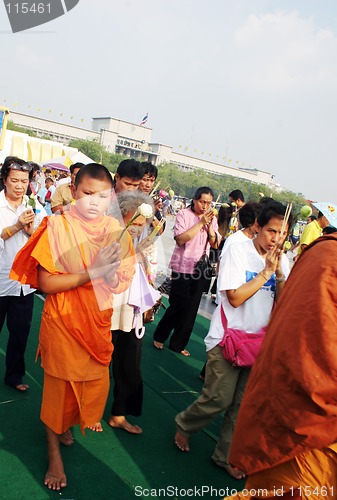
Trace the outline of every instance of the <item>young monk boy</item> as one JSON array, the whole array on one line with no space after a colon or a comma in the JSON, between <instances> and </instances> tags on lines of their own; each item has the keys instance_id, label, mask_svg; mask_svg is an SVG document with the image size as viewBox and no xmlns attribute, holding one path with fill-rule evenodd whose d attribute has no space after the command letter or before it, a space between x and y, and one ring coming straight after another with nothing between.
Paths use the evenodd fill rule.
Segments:
<instances>
[{"instance_id":1,"label":"young monk boy","mask_svg":"<svg viewBox=\"0 0 337 500\"><path fill-rule=\"evenodd\" d=\"M59 490L67 485L60 449L60 442L67 445L73 443L70 427L78 423L82 431L101 419L109 390L109 376L108 369L113 349L110 330L112 311L112 294L121 292L129 287L134 273L135 259L130 237L125 233L119 244L116 241L122 230L117 220L104 215L111 200L112 181L109 171L101 165L91 163L81 168L75 180L76 204L62 214L46 218L14 261L10 277L25 283L33 284L47 294L41 322L38 353L41 357L44 374L44 385L41 412L41 418L46 427L48 454L48 468L43 482L49 489Z\"/></svg>"}]
</instances>

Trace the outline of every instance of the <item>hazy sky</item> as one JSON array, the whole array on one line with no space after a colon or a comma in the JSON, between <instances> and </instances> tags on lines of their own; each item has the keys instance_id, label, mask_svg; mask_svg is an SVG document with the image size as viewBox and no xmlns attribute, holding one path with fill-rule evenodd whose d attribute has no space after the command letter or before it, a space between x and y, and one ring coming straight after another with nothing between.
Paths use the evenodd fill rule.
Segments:
<instances>
[{"instance_id":1,"label":"hazy sky","mask_svg":"<svg viewBox=\"0 0 337 500\"><path fill-rule=\"evenodd\" d=\"M152 140L173 146L176 150L216 161L226 157L226 163L235 167L236 163L274 173L276 182L313 200L337 202L336 182L337 158L337 2L333 0L152 0L97 0L80 0L78 5L67 14L45 25L22 33L12 34L3 3L0 7L0 36L1 64L0 103L20 112L72 123L91 128L91 118L95 116L110 116L139 123L145 114L150 113L147 125L153 129Z\"/></svg>"}]
</instances>

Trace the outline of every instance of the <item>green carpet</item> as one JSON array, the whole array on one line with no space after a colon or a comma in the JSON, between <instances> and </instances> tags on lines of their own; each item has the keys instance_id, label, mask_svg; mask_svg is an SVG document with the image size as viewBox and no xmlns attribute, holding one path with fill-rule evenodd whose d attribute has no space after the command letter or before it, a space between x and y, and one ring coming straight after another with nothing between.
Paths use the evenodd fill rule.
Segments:
<instances>
[{"instance_id":1,"label":"green carpet","mask_svg":"<svg viewBox=\"0 0 337 500\"><path fill-rule=\"evenodd\" d=\"M5 365L5 348L8 334L5 327L0 335L0 353L2 360L0 364L0 500L42 500L59 498L65 500L91 500L149 498L220 498L232 489L241 489L244 485L243 481L236 481L211 462L211 456L219 429L220 417L206 429L192 437L190 453L180 452L173 443L174 429L174 417L198 396L202 383L197 376L205 361L205 350L203 340L210 322L199 315L188 347L192 357L186 358L166 349L159 351L152 346L152 333L163 311L158 314L155 323L148 325L143 347L144 404L142 418L130 418L130 422L139 424L143 429L143 434L138 436L132 435L120 430L111 430L106 422L111 406L112 394L109 398L103 422L104 433L87 432L84 438L78 428L74 428L75 442L72 447L61 447L69 486L59 492L49 491L43 484L46 462L46 446L43 426L39 419L43 374L39 362L34 363L42 305L40 298L35 297L34 316L26 354L26 381L30 386L30 391L22 394L4 385L3 380Z\"/></svg>"}]
</instances>

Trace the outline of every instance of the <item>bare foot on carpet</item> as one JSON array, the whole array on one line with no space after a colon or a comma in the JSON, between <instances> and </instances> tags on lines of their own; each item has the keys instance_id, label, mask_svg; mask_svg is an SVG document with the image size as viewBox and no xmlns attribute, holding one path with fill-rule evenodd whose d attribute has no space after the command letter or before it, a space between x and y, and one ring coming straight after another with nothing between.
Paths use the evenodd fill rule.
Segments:
<instances>
[{"instance_id":1,"label":"bare foot on carpet","mask_svg":"<svg viewBox=\"0 0 337 500\"><path fill-rule=\"evenodd\" d=\"M59 490L67 486L67 482L66 477L64 471L59 475L56 476L47 471L45 475L44 484L49 488L47 489L55 490Z\"/></svg>"},{"instance_id":2,"label":"bare foot on carpet","mask_svg":"<svg viewBox=\"0 0 337 500\"><path fill-rule=\"evenodd\" d=\"M46 433L48 453L48 468L44 478L44 484L51 490L59 490L67 486L67 481L64 469L60 448L60 436L64 436L65 433L68 437L72 435L71 434L70 429L61 435L54 432L50 427L46 426Z\"/></svg>"},{"instance_id":3,"label":"bare foot on carpet","mask_svg":"<svg viewBox=\"0 0 337 500\"><path fill-rule=\"evenodd\" d=\"M59 439L60 443L66 446L69 446L73 444L74 442L74 438L69 428L68 430L63 433L64 434L59 435Z\"/></svg>"},{"instance_id":4,"label":"bare foot on carpet","mask_svg":"<svg viewBox=\"0 0 337 500\"><path fill-rule=\"evenodd\" d=\"M175 443L176 445L181 451L188 452L190 451L189 444L189 438L183 435L178 431L177 430L175 437Z\"/></svg>"},{"instance_id":5,"label":"bare foot on carpet","mask_svg":"<svg viewBox=\"0 0 337 500\"><path fill-rule=\"evenodd\" d=\"M164 344L160 342L154 341L153 344L155 348L160 350L163 349Z\"/></svg>"},{"instance_id":6,"label":"bare foot on carpet","mask_svg":"<svg viewBox=\"0 0 337 500\"><path fill-rule=\"evenodd\" d=\"M59 452L55 450L55 452L49 453L49 462L48 469L45 475L44 482L45 486L52 490L59 490L67 486L67 481L66 476L64 470L62 459Z\"/></svg>"},{"instance_id":7,"label":"bare foot on carpet","mask_svg":"<svg viewBox=\"0 0 337 500\"><path fill-rule=\"evenodd\" d=\"M119 428L124 430L132 434L140 434L144 431L139 426L130 424L126 419L124 416L111 416L108 422L108 425L113 428Z\"/></svg>"},{"instance_id":8,"label":"bare foot on carpet","mask_svg":"<svg viewBox=\"0 0 337 500\"><path fill-rule=\"evenodd\" d=\"M101 422L99 422L101 421L97 422L92 425L87 427L89 429L95 432L103 432L103 428Z\"/></svg>"},{"instance_id":9,"label":"bare foot on carpet","mask_svg":"<svg viewBox=\"0 0 337 500\"><path fill-rule=\"evenodd\" d=\"M237 468L235 467L233 467L229 464L228 464L224 466L224 468L229 475L234 478L239 480L245 478L245 473Z\"/></svg>"}]
</instances>

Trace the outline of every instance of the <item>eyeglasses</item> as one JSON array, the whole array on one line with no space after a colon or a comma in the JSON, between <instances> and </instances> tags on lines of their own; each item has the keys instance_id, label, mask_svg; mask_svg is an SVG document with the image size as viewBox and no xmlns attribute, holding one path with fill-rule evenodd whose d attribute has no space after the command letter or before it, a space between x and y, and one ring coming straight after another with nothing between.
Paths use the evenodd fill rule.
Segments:
<instances>
[{"instance_id":1,"label":"eyeglasses","mask_svg":"<svg viewBox=\"0 0 337 500\"><path fill-rule=\"evenodd\" d=\"M23 165L21 165L15 162L11 164L9 168L12 170L22 171L29 172L30 172L32 167L28 163L24 163Z\"/></svg>"}]
</instances>

